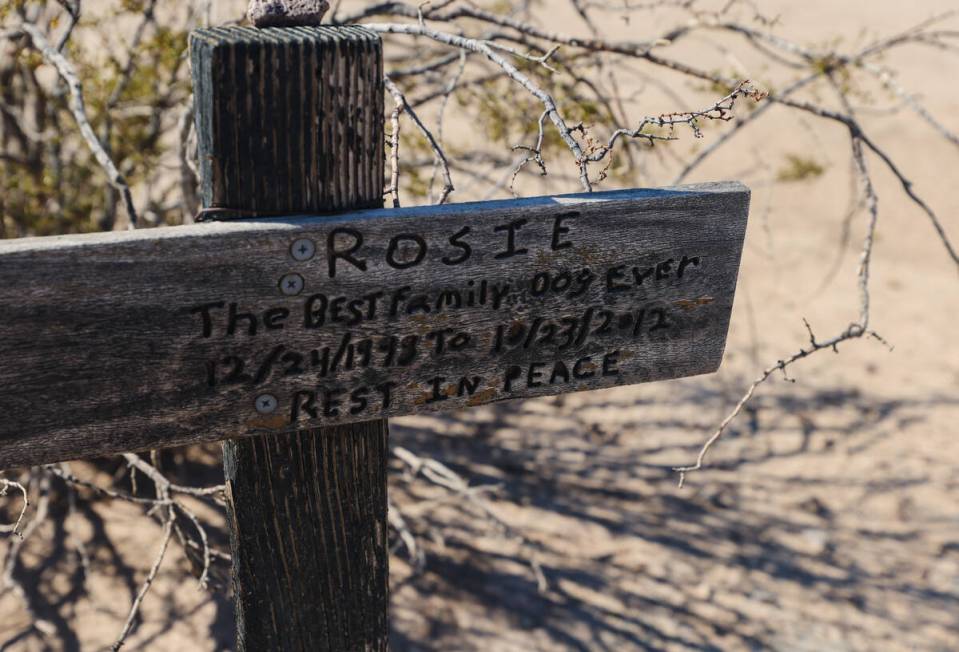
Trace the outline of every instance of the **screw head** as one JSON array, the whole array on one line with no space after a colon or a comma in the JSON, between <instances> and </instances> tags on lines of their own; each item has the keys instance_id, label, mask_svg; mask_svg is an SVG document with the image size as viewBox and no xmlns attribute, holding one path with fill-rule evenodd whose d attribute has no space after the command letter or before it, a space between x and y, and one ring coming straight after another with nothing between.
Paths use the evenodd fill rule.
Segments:
<instances>
[{"instance_id":1,"label":"screw head","mask_svg":"<svg viewBox=\"0 0 959 652\"><path fill-rule=\"evenodd\" d=\"M279 287L282 294L286 296L296 296L302 293L305 288L305 280L300 274L287 274L280 280Z\"/></svg>"},{"instance_id":2,"label":"screw head","mask_svg":"<svg viewBox=\"0 0 959 652\"><path fill-rule=\"evenodd\" d=\"M311 240L306 238L302 238L294 241L291 246L290 251L292 258L299 262L305 262L310 260L316 255L316 244Z\"/></svg>"},{"instance_id":3,"label":"screw head","mask_svg":"<svg viewBox=\"0 0 959 652\"><path fill-rule=\"evenodd\" d=\"M264 415L273 414L278 409L279 403L278 399L271 394L264 394L257 397L254 405L257 412Z\"/></svg>"}]
</instances>

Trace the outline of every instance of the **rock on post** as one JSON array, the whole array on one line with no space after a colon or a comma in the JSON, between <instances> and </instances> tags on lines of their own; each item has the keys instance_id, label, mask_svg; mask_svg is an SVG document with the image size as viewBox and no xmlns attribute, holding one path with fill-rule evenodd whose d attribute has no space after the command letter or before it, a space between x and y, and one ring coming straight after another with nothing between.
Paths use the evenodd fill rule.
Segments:
<instances>
[{"instance_id":1,"label":"rock on post","mask_svg":"<svg viewBox=\"0 0 959 652\"><path fill-rule=\"evenodd\" d=\"M257 28L274 27L313 26L320 25L322 19L330 5L326 0L250 0L248 8L248 18Z\"/></svg>"}]
</instances>

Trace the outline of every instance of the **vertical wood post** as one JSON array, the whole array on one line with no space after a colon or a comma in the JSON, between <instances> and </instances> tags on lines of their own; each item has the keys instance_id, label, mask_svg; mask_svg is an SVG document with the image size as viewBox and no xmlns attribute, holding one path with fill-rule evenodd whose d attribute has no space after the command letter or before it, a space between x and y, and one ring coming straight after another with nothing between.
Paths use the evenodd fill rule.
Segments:
<instances>
[{"instance_id":1,"label":"vertical wood post","mask_svg":"<svg viewBox=\"0 0 959 652\"><path fill-rule=\"evenodd\" d=\"M232 545L238 650L386 650L388 642L387 460L388 456L388 424L384 421L230 441L223 446ZM383 106L381 42L376 34L359 28L296 27L279 29L215 28L194 32L191 42L204 207L219 207L260 213L333 211L383 206Z\"/></svg>"}]
</instances>

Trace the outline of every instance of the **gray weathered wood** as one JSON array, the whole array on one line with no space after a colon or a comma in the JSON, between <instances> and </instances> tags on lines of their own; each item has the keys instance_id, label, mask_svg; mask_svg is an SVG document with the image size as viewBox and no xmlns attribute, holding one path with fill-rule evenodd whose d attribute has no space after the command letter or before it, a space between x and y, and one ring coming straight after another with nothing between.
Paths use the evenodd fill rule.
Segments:
<instances>
[{"instance_id":1,"label":"gray weathered wood","mask_svg":"<svg viewBox=\"0 0 959 652\"><path fill-rule=\"evenodd\" d=\"M720 364L732 305L747 215L748 189L735 182L709 185L353 213L334 217L298 217L222 222L147 231L17 240L0 243L0 412L0 468L397 415L707 373ZM347 251L362 236L363 243L352 256L367 269L337 257L333 279L328 248ZM537 297L531 285L549 274L555 288L565 285L571 272L571 288ZM307 261L294 260L292 246L301 239L315 244L316 254ZM285 297L280 287L282 279L304 280L301 294ZM507 258L509 225L526 220L515 232L515 248L529 251ZM266 394L277 397L277 410L259 414L255 401ZM415 259L420 249L412 235L422 238L427 247L420 265L396 270ZM618 362L602 373L603 356L619 351ZM500 352L492 352L501 328L505 337ZM582 294L577 278L593 278ZM509 286L500 306L494 294Z\"/></svg>"},{"instance_id":2,"label":"gray weathered wood","mask_svg":"<svg viewBox=\"0 0 959 652\"><path fill-rule=\"evenodd\" d=\"M238 651L285 650L307 651L386 650L388 643L387 461L389 456L387 420L380 420L226 441L223 450L232 553ZM381 43L376 35L361 29L307 28L259 30L232 28L199 31L191 39L203 184L204 205L270 212L281 210L316 211L382 205L383 169L383 103ZM282 2L287 21L303 21L313 2ZM244 255L242 248L221 264L236 267Z\"/></svg>"},{"instance_id":3,"label":"gray weathered wood","mask_svg":"<svg viewBox=\"0 0 959 652\"><path fill-rule=\"evenodd\" d=\"M387 461L389 457L386 419L288 434L224 442L224 470L227 481L237 629L236 651L286 650L332 652L343 650L382 651L388 650L388 588Z\"/></svg>"}]
</instances>

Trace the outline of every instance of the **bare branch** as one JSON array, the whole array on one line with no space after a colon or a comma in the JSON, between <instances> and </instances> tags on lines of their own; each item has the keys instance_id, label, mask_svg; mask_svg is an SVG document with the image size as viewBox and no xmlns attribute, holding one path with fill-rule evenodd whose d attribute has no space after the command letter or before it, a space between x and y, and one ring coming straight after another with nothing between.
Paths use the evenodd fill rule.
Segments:
<instances>
[{"instance_id":1,"label":"bare branch","mask_svg":"<svg viewBox=\"0 0 959 652\"><path fill-rule=\"evenodd\" d=\"M900 183L904 192L927 216L947 252L959 271L959 253L953 245L942 222L935 211L915 191L912 182L904 176L897 165L886 152L864 133L858 122L848 115L825 109L804 101L799 101L783 98L777 98L773 101L825 118L844 124L861 142L881 159L889 171L893 173Z\"/></svg>"},{"instance_id":2,"label":"bare branch","mask_svg":"<svg viewBox=\"0 0 959 652\"><path fill-rule=\"evenodd\" d=\"M23 529L22 534L12 539L6 551L0 576L0 588L12 591L20 602L30 618L30 630L38 632L45 640L53 634L55 630L54 625L39 616L35 607L21 583L16 577L20 564L20 556L27 542L47 520L49 516L50 500L50 475L41 472L35 476L31 476L31 480L35 481L39 495L35 516L31 519Z\"/></svg>"},{"instance_id":3,"label":"bare branch","mask_svg":"<svg viewBox=\"0 0 959 652\"><path fill-rule=\"evenodd\" d=\"M684 487L688 473L702 470L708 454L751 400L759 387L778 371L786 376L788 368L797 362L823 350L838 352L839 345L868 335L885 344L885 339L870 329L870 297L869 286L872 256L878 219L878 198L863 153L864 138L853 118L849 117L852 156L863 191L870 217L861 252L858 276L860 299L859 318L844 331L824 341L817 340L809 323L804 320L809 336L809 345L788 357L780 360L766 369L749 387L741 399L701 448L695 464L674 469L679 475L679 486ZM849 110L848 103L842 95L843 100Z\"/></svg>"},{"instance_id":4,"label":"bare branch","mask_svg":"<svg viewBox=\"0 0 959 652\"><path fill-rule=\"evenodd\" d=\"M196 134L194 120L194 101L192 95L187 104L183 109L178 122L178 150L180 181L180 189L183 206L184 223L191 223L200 206L200 202L198 194L199 178L199 173L195 164L196 150Z\"/></svg>"},{"instance_id":5,"label":"bare branch","mask_svg":"<svg viewBox=\"0 0 959 652\"><path fill-rule=\"evenodd\" d=\"M390 524L397 532L411 559L414 569L421 570L425 565L425 553L418 545L415 536L406 521L400 509L391 501L389 501L388 508L388 520Z\"/></svg>"},{"instance_id":6,"label":"bare branch","mask_svg":"<svg viewBox=\"0 0 959 652\"><path fill-rule=\"evenodd\" d=\"M407 113L427 141L444 176L444 188L437 203L445 204L454 188L446 155L432 134L422 122L414 110L410 106L405 97L392 80L387 76L384 81L387 90L394 99L397 109ZM394 157L398 156L398 122L394 117L394 144L393 153ZM393 166L394 184L392 188L395 194L395 181L398 177L398 164L395 160ZM398 201L398 195L394 194L394 206Z\"/></svg>"},{"instance_id":7,"label":"bare branch","mask_svg":"<svg viewBox=\"0 0 959 652\"><path fill-rule=\"evenodd\" d=\"M482 496L494 488L489 486L479 487L471 487L467 481L447 466L435 459L421 457L403 447L393 447L393 454L408 466L414 477L420 475L432 483L445 489L464 499L478 510L508 536L519 541L527 551L527 560L536 579L540 592L546 592L549 587L536 553L534 544L523 534L515 529L495 513L493 509Z\"/></svg>"},{"instance_id":8,"label":"bare branch","mask_svg":"<svg viewBox=\"0 0 959 652\"><path fill-rule=\"evenodd\" d=\"M0 525L0 532L7 533L13 533L22 538L21 526L29 506L29 498L27 490L21 483L5 479L0 477L0 497L7 497L9 489L17 489L21 494L23 503L17 519L13 525Z\"/></svg>"},{"instance_id":9,"label":"bare branch","mask_svg":"<svg viewBox=\"0 0 959 652\"><path fill-rule=\"evenodd\" d=\"M138 470L149 478L158 488L163 493L178 493L197 497L221 495L226 489L225 485L217 485L212 487L202 488L183 486L172 483L157 469L135 454L129 453L123 455L129 466Z\"/></svg>"},{"instance_id":10,"label":"bare branch","mask_svg":"<svg viewBox=\"0 0 959 652\"><path fill-rule=\"evenodd\" d=\"M144 598L152 587L163 561L173 534L174 517L171 506L164 521L163 534L159 550L155 557L153 564L145 580L141 585L122 629L116 640L111 647L112 652L116 652L122 648L132 630Z\"/></svg>"},{"instance_id":11,"label":"bare branch","mask_svg":"<svg viewBox=\"0 0 959 652\"><path fill-rule=\"evenodd\" d=\"M95 158L105 173L111 185L122 195L129 220L129 228L135 228L137 223L137 214L130 187L97 137L87 117L82 86L71 63L49 43L41 31L33 24L25 23L18 28L29 36L34 45L42 54L47 62L54 66L61 77L68 86L70 94L70 108L84 139Z\"/></svg>"}]
</instances>

